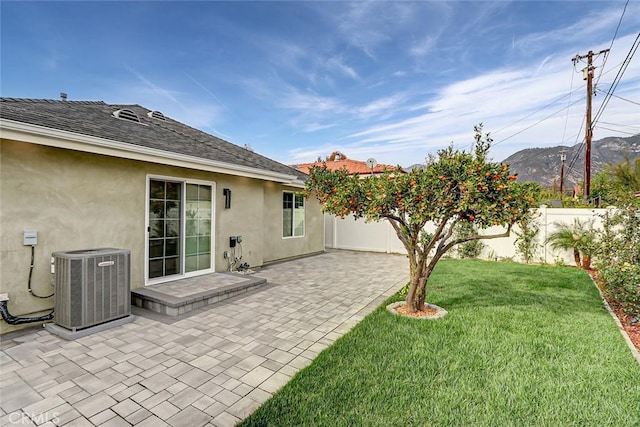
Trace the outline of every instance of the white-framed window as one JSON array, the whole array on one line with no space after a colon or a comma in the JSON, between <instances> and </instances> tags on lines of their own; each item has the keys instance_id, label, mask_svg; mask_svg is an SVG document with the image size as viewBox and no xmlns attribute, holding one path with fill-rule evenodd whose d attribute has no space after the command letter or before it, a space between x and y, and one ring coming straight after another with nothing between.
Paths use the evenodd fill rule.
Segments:
<instances>
[{"instance_id":1,"label":"white-framed window","mask_svg":"<svg viewBox=\"0 0 640 427\"><path fill-rule=\"evenodd\" d=\"M299 192L295 192L284 191L282 200L283 214L283 238L294 237L300 237L304 236L305 228L305 211L304 194Z\"/></svg>"}]
</instances>

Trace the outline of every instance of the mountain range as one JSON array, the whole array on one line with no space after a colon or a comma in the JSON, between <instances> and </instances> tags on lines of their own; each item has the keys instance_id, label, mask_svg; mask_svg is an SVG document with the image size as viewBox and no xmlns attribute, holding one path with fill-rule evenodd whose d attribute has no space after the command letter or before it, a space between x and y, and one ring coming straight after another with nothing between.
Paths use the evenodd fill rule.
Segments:
<instances>
[{"instance_id":1,"label":"mountain range","mask_svg":"<svg viewBox=\"0 0 640 427\"><path fill-rule=\"evenodd\" d=\"M545 187L550 187L555 184L559 186L561 167L561 151L566 151L565 174L564 186L568 188L584 180L585 144L581 143L570 146L562 146L524 149L513 154L503 161L510 165L511 171L518 173L518 182L534 181ZM618 137L607 137L592 142L591 153L591 176L593 177L607 165L612 165L624 162L626 157L632 160L640 156L640 134L624 138Z\"/></svg>"},{"instance_id":2,"label":"mountain range","mask_svg":"<svg viewBox=\"0 0 640 427\"><path fill-rule=\"evenodd\" d=\"M585 143L580 143L572 146L562 146L522 149L502 161L510 165L510 171L518 173L518 182L532 181L540 184L545 187L559 186L561 167L561 152L565 151L566 157L565 166L564 185L567 190L584 180ZM591 155L591 176L593 177L607 165L614 165L624 162L627 157L632 161L640 155L640 134L628 137L608 137L592 142ZM408 171L416 167L424 167L424 164L415 164L402 169Z\"/></svg>"}]
</instances>

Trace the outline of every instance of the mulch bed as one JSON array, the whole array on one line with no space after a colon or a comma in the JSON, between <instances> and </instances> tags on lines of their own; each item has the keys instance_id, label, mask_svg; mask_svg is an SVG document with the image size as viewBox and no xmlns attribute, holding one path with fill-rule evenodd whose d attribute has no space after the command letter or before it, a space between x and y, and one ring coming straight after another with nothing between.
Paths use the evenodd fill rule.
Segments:
<instances>
[{"instance_id":1,"label":"mulch bed","mask_svg":"<svg viewBox=\"0 0 640 427\"><path fill-rule=\"evenodd\" d=\"M620 321L624 329L639 352L640 350L640 322L638 322L633 325L630 324L634 316L628 315L623 312L619 307L615 307L610 301L609 303L612 309Z\"/></svg>"},{"instance_id":2,"label":"mulch bed","mask_svg":"<svg viewBox=\"0 0 640 427\"><path fill-rule=\"evenodd\" d=\"M395 311L399 314L405 316L420 318L428 316L433 316L437 314L437 309L427 307L423 310L412 312L409 311L409 307L405 304L395 308Z\"/></svg>"}]
</instances>

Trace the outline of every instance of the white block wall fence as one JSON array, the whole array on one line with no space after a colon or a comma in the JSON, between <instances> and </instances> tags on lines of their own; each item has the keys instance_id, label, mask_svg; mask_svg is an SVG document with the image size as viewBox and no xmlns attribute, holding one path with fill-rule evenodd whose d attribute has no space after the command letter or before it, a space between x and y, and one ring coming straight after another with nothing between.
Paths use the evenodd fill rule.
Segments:
<instances>
[{"instance_id":1,"label":"white block wall fence","mask_svg":"<svg viewBox=\"0 0 640 427\"><path fill-rule=\"evenodd\" d=\"M402 254L406 252L392 227L387 220L367 223L362 219L356 221L353 217L341 218L325 214L325 247L329 248ZM568 265L574 265L573 253L569 251L554 251L544 243L548 234L554 231L555 227L554 223L563 223L572 224L576 217L582 222L592 220L596 229L602 228L602 221L601 216L609 209L561 208L548 208L544 205L534 210L539 214L537 218L540 228L537 238L539 249L531 262L555 263L561 261ZM510 258L516 261L523 261L521 257L516 251L515 244L516 237L514 230L520 231L518 227L514 225L510 237L480 241L485 245L480 257L486 259L495 257L499 259ZM502 233L507 230L502 227L491 227L481 232L485 234L493 234ZM436 230L432 224L428 224L425 230L430 231ZM454 247L448 256L455 256L456 252Z\"/></svg>"}]
</instances>

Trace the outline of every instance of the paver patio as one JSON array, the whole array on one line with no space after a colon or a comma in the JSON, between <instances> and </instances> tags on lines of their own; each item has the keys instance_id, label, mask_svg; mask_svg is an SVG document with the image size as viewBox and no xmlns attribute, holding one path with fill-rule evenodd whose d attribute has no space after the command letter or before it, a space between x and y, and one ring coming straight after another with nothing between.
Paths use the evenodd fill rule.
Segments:
<instances>
[{"instance_id":1,"label":"paver patio","mask_svg":"<svg viewBox=\"0 0 640 427\"><path fill-rule=\"evenodd\" d=\"M177 317L162 316L143 309L132 310L137 317L134 322L72 341L66 341L44 330L34 329L25 334L3 337L0 354L0 425L59 425L80 426L107 425L231 426L247 416L325 348L345 333L408 280L408 266L405 256L343 251L331 251L324 254L273 265L257 271L254 275L268 279L268 285L253 292Z\"/></svg>"}]
</instances>

